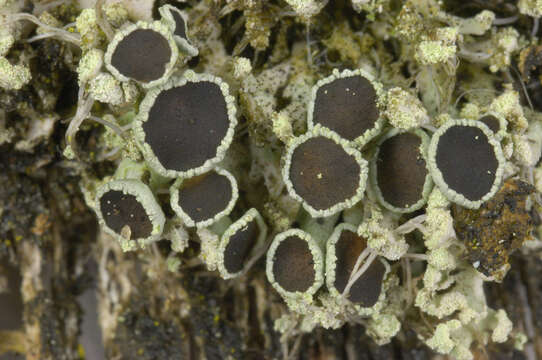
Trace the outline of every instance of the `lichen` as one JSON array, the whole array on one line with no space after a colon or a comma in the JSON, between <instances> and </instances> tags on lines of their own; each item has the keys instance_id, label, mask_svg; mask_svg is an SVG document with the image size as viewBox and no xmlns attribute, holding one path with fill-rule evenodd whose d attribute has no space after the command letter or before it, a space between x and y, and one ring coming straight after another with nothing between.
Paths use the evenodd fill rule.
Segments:
<instances>
[{"instance_id":1,"label":"lichen","mask_svg":"<svg viewBox=\"0 0 542 360\"><path fill-rule=\"evenodd\" d=\"M494 0L472 2L427 0L353 0L349 1L305 0L267 1L249 0L165 2L106 1L80 8L69 2L36 2L30 14L20 1L3 0L0 12L0 145L31 154L42 146L53 149L37 179L46 179L61 166L80 178L81 196L98 215L103 258L111 258L175 289L154 304L155 311L171 311L172 323L154 325L161 333L189 322L191 304L207 310L213 331L224 323L214 305L207 308L207 299L183 299L182 306L172 300L188 286L201 286L210 277L217 298L229 299L239 292L258 300L253 312L231 300L234 322L245 325L264 317L265 329L248 333L266 337L249 344L280 344L287 358L290 344L306 346L300 335L362 324L366 335L381 347L413 335L435 352L459 359L474 359L479 347L520 346L533 340L518 330L528 327L493 301L487 301L483 286L503 281L520 252L531 255L540 245L540 219L542 183L541 49L539 43L538 18L542 16L542 1L518 0L517 7ZM415 165L428 170L417 202L398 209L383 200L375 181L380 145L390 136L405 132L432 139L432 152L421 146ZM438 154L439 136L455 125L480 129L493 152L486 160L497 163L490 190L478 197L452 190L448 181L460 172L456 166L444 174L436 159L458 159L457 150ZM136 180L137 194L152 221L152 237L133 240L130 227L113 231L100 212L100 197L108 186ZM184 183L198 183L211 171L227 174L232 186L221 193L196 193L197 200L212 204L220 196L230 199L201 223L180 211L178 193ZM294 234L307 244L309 256L289 259L285 274L314 273L314 279L304 291L287 291L275 277L276 252L281 241ZM139 30L153 30L165 42L162 59L138 48L114 65L113 54L130 33ZM357 256L350 258L343 292L336 283L338 254L328 247L343 227L364 243ZM369 90L355 101L349 84L330 95L325 114L340 125L315 121L316 93L326 85L356 80ZM231 272L225 268L225 248L256 223L258 234L231 251L242 258L241 271ZM162 103L183 86L209 82L220 93L215 100L208 91ZM119 265L119 280L111 269L103 267L100 276L112 278L114 296L130 298L134 293L124 293L129 271ZM374 292L374 304L363 306L351 297L361 278ZM315 138L331 140L338 153L314 153L300 146ZM129 75L143 58L158 75L151 81ZM207 157L199 165L185 169L174 161L184 156L194 159L202 153ZM110 320L123 312L138 329L148 317L117 310L109 312ZM297 174L291 170L295 149L304 157ZM497 120L496 131L480 121L489 114ZM237 338L232 352L220 358L241 358ZM324 191L318 188L326 177L338 176ZM141 351L151 357L152 340L146 339ZM131 337L128 324L118 326L120 336ZM281 341L267 338L273 323ZM189 341L193 347L202 347L206 332L201 339ZM218 119L225 121L206 131L205 125ZM367 126L354 135L348 131L365 122ZM47 222L41 219L33 229L40 233ZM333 191L344 190L343 179L350 187L335 198ZM115 328L109 327L105 337L110 343ZM485 163L465 170L466 178ZM155 126L148 126L152 117L164 120ZM294 181L310 173L312 182ZM364 278L376 265L378 276ZM203 152L191 149L208 143ZM220 133L219 145L209 144ZM279 357L278 352L255 357ZM474 187L483 183L473 178Z\"/></svg>"},{"instance_id":2,"label":"lichen","mask_svg":"<svg viewBox=\"0 0 542 360\"><path fill-rule=\"evenodd\" d=\"M23 65L15 65L11 64L9 60L3 57L0 57L0 87L10 90L17 90L22 88L26 84L30 81L32 76L29 68Z\"/></svg>"}]
</instances>

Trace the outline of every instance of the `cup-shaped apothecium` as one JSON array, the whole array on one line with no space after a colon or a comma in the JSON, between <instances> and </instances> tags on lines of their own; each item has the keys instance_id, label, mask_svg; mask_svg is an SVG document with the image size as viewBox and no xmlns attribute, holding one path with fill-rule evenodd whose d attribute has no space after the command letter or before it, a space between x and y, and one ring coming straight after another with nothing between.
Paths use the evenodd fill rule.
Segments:
<instances>
[{"instance_id":1,"label":"cup-shaped apothecium","mask_svg":"<svg viewBox=\"0 0 542 360\"><path fill-rule=\"evenodd\" d=\"M219 248L219 257L218 268L222 277L226 279L236 277L242 274L243 272L250 264L251 259L255 259L258 252L262 250L267 236L267 227L263 219L259 213L255 208L251 208L239 219L231 224L221 236Z\"/></svg>"},{"instance_id":2,"label":"cup-shaped apothecium","mask_svg":"<svg viewBox=\"0 0 542 360\"><path fill-rule=\"evenodd\" d=\"M366 239L358 235L354 226L349 224L344 223L337 226L327 243L326 256L326 285L331 294L335 296L340 296L344 292L351 277L359 257L367 248L367 244ZM365 308L374 306L380 298L383 282L386 272L386 268L380 258L375 258L358 279L354 281L345 297L347 299L356 305ZM357 268L359 269L364 265L362 261ZM364 261L369 259L365 256Z\"/></svg>"},{"instance_id":3,"label":"cup-shaped apothecium","mask_svg":"<svg viewBox=\"0 0 542 360\"><path fill-rule=\"evenodd\" d=\"M165 84L150 90L140 105L140 110L135 123L135 132L137 140L141 144L145 158L151 168L161 175L167 177L192 177L206 172L223 159L232 141L236 123L234 99L229 93L228 85L222 82L219 78L205 74L196 74L187 70L182 78L172 79Z\"/></svg>"},{"instance_id":4,"label":"cup-shaped apothecium","mask_svg":"<svg viewBox=\"0 0 542 360\"><path fill-rule=\"evenodd\" d=\"M371 162L370 177L372 188L380 203L389 210L400 213L408 213L420 209L425 204L433 185L426 163L426 155L430 137L421 129L407 131L392 130L380 139L375 153Z\"/></svg>"},{"instance_id":5,"label":"cup-shaped apothecium","mask_svg":"<svg viewBox=\"0 0 542 360\"><path fill-rule=\"evenodd\" d=\"M372 76L360 69L354 71L346 70L342 72L334 71L332 75L319 81L313 88L308 109L308 126L309 130L319 125L335 132L344 139L362 146L379 133L382 127L384 120L380 113L384 100L382 85L374 80Z\"/></svg>"},{"instance_id":6,"label":"cup-shaped apothecium","mask_svg":"<svg viewBox=\"0 0 542 360\"><path fill-rule=\"evenodd\" d=\"M274 239L267 253L266 268L267 278L273 286L283 297L290 298L302 297L307 295L311 296L322 286L324 279L324 257L322 251L316 241L312 238L310 234L299 229L291 229L277 235Z\"/></svg>"},{"instance_id":7,"label":"cup-shaped apothecium","mask_svg":"<svg viewBox=\"0 0 542 360\"><path fill-rule=\"evenodd\" d=\"M100 224L105 231L111 235L122 238L125 243L130 245L125 247L125 249L132 249L136 247L137 243L142 246L157 240L162 233L165 221L165 217L163 212L148 186L138 180L132 179L110 181L98 189L96 201L96 211Z\"/></svg>"},{"instance_id":8,"label":"cup-shaped apothecium","mask_svg":"<svg viewBox=\"0 0 542 360\"><path fill-rule=\"evenodd\" d=\"M191 56L195 56L198 55L198 50L192 43L188 36L188 17L183 11L171 5L167 4L159 8L159 12L162 17L162 21L166 22L171 29L175 40L181 51Z\"/></svg>"},{"instance_id":9,"label":"cup-shaped apothecium","mask_svg":"<svg viewBox=\"0 0 542 360\"><path fill-rule=\"evenodd\" d=\"M434 133L431 140L428 153L428 161L431 174L435 183L447 198L451 201L468 208L477 208L483 203L491 198L500 188L502 181L505 161L500 144L489 127L480 121L470 120L450 120Z\"/></svg>"},{"instance_id":10,"label":"cup-shaped apothecium","mask_svg":"<svg viewBox=\"0 0 542 360\"><path fill-rule=\"evenodd\" d=\"M368 170L367 161L363 159L360 152L352 147L335 133L317 125L313 130L293 140L288 146L285 156L284 166L282 170L282 174L290 195L302 203L304 208L314 217L323 217L332 215L344 209L352 206L362 198L365 190Z\"/></svg>"},{"instance_id":11,"label":"cup-shaped apothecium","mask_svg":"<svg viewBox=\"0 0 542 360\"><path fill-rule=\"evenodd\" d=\"M171 32L170 27L160 22L139 22L128 26L117 32L108 46L105 56L106 68L120 81L134 80L140 83L145 87L151 87L166 82L171 74L178 57L178 49Z\"/></svg>"},{"instance_id":12,"label":"cup-shaped apothecium","mask_svg":"<svg viewBox=\"0 0 542 360\"><path fill-rule=\"evenodd\" d=\"M495 135L498 139L502 139L506 133L507 129L507 122L505 118L501 115L493 112L489 112L481 116L478 120L486 125Z\"/></svg>"},{"instance_id":13,"label":"cup-shaped apothecium","mask_svg":"<svg viewBox=\"0 0 542 360\"><path fill-rule=\"evenodd\" d=\"M187 226L205 227L211 225L231 212L238 198L238 194L237 183L234 177L227 171L218 167L208 172L188 179L180 178L170 187L171 205L175 212Z\"/></svg>"}]
</instances>

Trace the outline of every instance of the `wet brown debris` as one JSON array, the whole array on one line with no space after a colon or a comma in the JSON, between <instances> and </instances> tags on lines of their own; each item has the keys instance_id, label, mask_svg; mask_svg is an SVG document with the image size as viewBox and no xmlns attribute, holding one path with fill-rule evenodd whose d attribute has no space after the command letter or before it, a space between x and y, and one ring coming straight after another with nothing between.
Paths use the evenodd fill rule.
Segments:
<instances>
[{"instance_id":1,"label":"wet brown debris","mask_svg":"<svg viewBox=\"0 0 542 360\"><path fill-rule=\"evenodd\" d=\"M508 261L511 254L522 246L524 242L530 239L534 230L536 219L532 211L527 210L527 197L535 191L533 186L518 179L511 179L506 181L497 194L489 201L482 205L479 209L473 210L454 205L452 209L454 220L454 227L458 238L466 244L468 261L479 271L487 276L493 277L498 281L502 280L509 267Z\"/></svg>"}]
</instances>

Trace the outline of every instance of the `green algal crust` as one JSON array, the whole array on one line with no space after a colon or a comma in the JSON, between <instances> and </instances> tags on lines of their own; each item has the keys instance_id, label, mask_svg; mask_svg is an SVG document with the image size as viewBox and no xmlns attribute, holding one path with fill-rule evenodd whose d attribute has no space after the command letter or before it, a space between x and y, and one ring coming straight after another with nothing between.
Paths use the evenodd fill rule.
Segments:
<instances>
[{"instance_id":1,"label":"green algal crust","mask_svg":"<svg viewBox=\"0 0 542 360\"><path fill-rule=\"evenodd\" d=\"M225 268L224 259L225 250L229 243L231 237L240 231L244 230L250 222L255 222L259 230L258 238L253 243L251 254L253 254L261 249L264 245L267 234L267 226L259 212L255 208L251 208L239 219L231 224L222 235L218 249L218 269L223 279L228 279L236 277L244 273L251 264L246 261L244 268L240 271L235 273L231 273Z\"/></svg>"},{"instance_id":2,"label":"green algal crust","mask_svg":"<svg viewBox=\"0 0 542 360\"><path fill-rule=\"evenodd\" d=\"M479 106L477 104L473 103L466 103L461 109L459 113L459 117L462 118L466 119L475 120L479 119L481 116L481 110Z\"/></svg>"},{"instance_id":3,"label":"green algal crust","mask_svg":"<svg viewBox=\"0 0 542 360\"><path fill-rule=\"evenodd\" d=\"M266 271L267 279L271 284L285 299L289 299L291 301L300 301L307 304L311 302L314 294L324 284L324 255L320 247L310 234L299 229L291 229L276 235L267 253L266 264ZM292 292L285 289L276 282L273 270L274 261L276 251L281 242L291 236L294 236L306 242L311 253L314 261L313 265L315 273L313 285L303 292Z\"/></svg>"},{"instance_id":4,"label":"green algal crust","mask_svg":"<svg viewBox=\"0 0 542 360\"><path fill-rule=\"evenodd\" d=\"M5 56L9 51L15 41L15 39L13 35L5 33L0 30L0 56Z\"/></svg>"},{"instance_id":5,"label":"green algal crust","mask_svg":"<svg viewBox=\"0 0 542 360\"><path fill-rule=\"evenodd\" d=\"M453 226L453 219L449 208L450 202L438 188L434 188L429 197L426 209L426 218L424 223L426 230L423 234L426 247L431 251L437 250L441 248L447 248L450 244L450 240L455 238L455 232ZM450 264L445 265L446 268L451 267L455 267L455 260ZM442 253L436 253L436 256L446 255ZM442 264L441 260L436 262Z\"/></svg>"},{"instance_id":6,"label":"green algal crust","mask_svg":"<svg viewBox=\"0 0 542 360\"><path fill-rule=\"evenodd\" d=\"M114 77L110 74L106 73L101 73L94 77L90 81L89 88L89 92L94 99L103 103L108 103L112 105L117 105L121 104L124 100L124 95L123 90L119 81Z\"/></svg>"},{"instance_id":7,"label":"green algal crust","mask_svg":"<svg viewBox=\"0 0 542 360\"><path fill-rule=\"evenodd\" d=\"M182 78L173 78L164 84L148 91L139 108L139 112L134 124L134 132L136 139L140 145L145 158L150 167L159 174L165 177L172 178L180 177L187 178L201 174L209 170L218 163L223 160L227 150L233 140L234 131L237 124L236 114L235 99L229 92L229 86L219 78L209 74L197 74L189 70L183 74ZM195 83L200 82L214 82L220 89L224 97L226 104L229 122L229 126L225 136L216 150L216 156L205 161L201 166L190 169L186 171L179 171L165 168L160 162L149 144L145 142L145 133L143 129L143 125L148 119L149 113L156 99L161 92L175 87L179 87L191 82Z\"/></svg>"},{"instance_id":8,"label":"green algal crust","mask_svg":"<svg viewBox=\"0 0 542 360\"><path fill-rule=\"evenodd\" d=\"M429 39L424 39L418 44L415 55L416 60L423 65L429 65L441 63L445 63L455 57L457 50L456 41L458 33L458 28L454 27L449 27L445 28L436 29L435 36L437 40Z\"/></svg>"},{"instance_id":9,"label":"green algal crust","mask_svg":"<svg viewBox=\"0 0 542 360\"><path fill-rule=\"evenodd\" d=\"M430 120L427 111L419 99L409 92L397 87L388 90L388 100L386 109L384 114L387 118L389 123L394 127L400 129L407 129L419 127L424 124L429 123Z\"/></svg>"},{"instance_id":10,"label":"green algal crust","mask_svg":"<svg viewBox=\"0 0 542 360\"><path fill-rule=\"evenodd\" d=\"M244 108L252 140L256 143L262 146L267 143L272 124L268 119L272 119L274 113L277 106L277 99L275 95L282 88L284 88L284 96L288 98L287 91L287 86L289 82L291 67L289 64L280 64L264 70L256 76L251 72L244 76L241 82L241 88L239 92L239 100L240 106ZM241 76L249 70L246 63L242 61L234 63L234 73L237 72Z\"/></svg>"},{"instance_id":11,"label":"green algal crust","mask_svg":"<svg viewBox=\"0 0 542 360\"><path fill-rule=\"evenodd\" d=\"M171 219L166 222L163 234L163 237L171 242L171 249L176 253L182 253L189 246L189 242L190 236L187 231L183 226L178 219Z\"/></svg>"},{"instance_id":12,"label":"green algal crust","mask_svg":"<svg viewBox=\"0 0 542 360\"><path fill-rule=\"evenodd\" d=\"M436 329L432 337L426 341L427 345L434 350L440 353L447 354L451 353L455 346L455 342L452 338L452 334L457 330L461 331L461 323L457 320L451 320L444 323L438 324Z\"/></svg>"},{"instance_id":13,"label":"green algal crust","mask_svg":"<svg viewBox=\"0 0 542 360\"><path fill-rule=\"evenodd\" d=\"M300 203L293 199L288 194L282 194L277 199L264 203L264 213L267 221L271 228L275 229L275 231L280 232L285 231L292 226L301 207Z\"/></svg>"},{"instance_id":14,"label":"green algal crust","mask_svg":"<svg viewBox=\"0 0 542 360\"><path fill-rule=\"evenodd\" d=\"M12 65L5 57L0 57L0 87L9 90L18 90L28 83L29 83L32 77L29 68L23 65Z\"/></svg>"},{"instance_id":15,"label":"green algal crust","mask_svg":"<svg viewBox=\"0 0 542 360\"><path fill-rule=\"evenodd\" d=\"M512 56L524 46L524 42L520 41L520 35L518 31L510 26L498 32L494 39L495 46L499 51L491 60L490 70L494 72L505 69L511 66L512 60Z\"/></svg>"},{"instance_id":16,"label":"green algal crust","mask_svg":"<svg viewBox=\"0 0 542 360\"><path fill-rule=\"evenodd\" d=\"M77 68L78 78L80 86L94 78L100 71L103 65L103 58L104 54L102 50L98 49L91 49L83 54Z\"/></svg>"},{"instance_id":17,"label":"green algal crust","mask_svg":"<svg viewBox=\"0 0 542 360\"><path fill-rule=\"evenodd\" d=\"M445 196L451 201L468 208L475 209L488 200L499 190L503 178L505 159L499 142L495 137L492 131L484 124L478 121L468 120L463 119L461 120L453 120L449 121L438 129L433 135L428 150L428 164L433 180ZM489 143L492 147L498 164L495 174L493 184L490 190L482 197L478 200L469 200L463 195L450 188L445 181L443 175L436 162L437 148L439 141L439 137L449 129L455 126L461 126L474 127L480 129L487 138Z\"/></svg>"},{"instance_id":18,"label":"green algal crust","mask_svg":"<svg viewBox=\"0 0 542 360\"><path fill-rule=\"evenodd\" d=\"M125 82L121 84L124 96L124 104L129 104L134 105L137 100L140 93L140 92L136 84L129 82L127 83Z\"/></svg>"},{"instance_id":19,"label":"green algal crust","mask_svg":"<svg viewBox=\"0 0 542 360\"><path fill-rule=\"evenodd\" d=\"M400 331L401 327L401 323L399 319L395 316L391 314L386 314L374 313L369 319L367 325L367 333L377 344L381 346L391 342L391 339Z\"/></svg>"},{"instance_id":20,"label":"green algal crust","mask_svg":"<svg viewBox=\"0 0 542 360\"><path fill-rule=\"evenodd\" d=\"M76 28L81 36L81 44L84 49L88 49L93 48L98 46L100 42L104 40L104 35L97 23L96 13L93 8L88 8L82 10L76 20Z\"/></svg>"},{"instance_id":21,"label":"green algal crust","mask_svg":"<svg viewBox=\"0 0 542 360\"><path fill-rule=\"evenodd\" d=\"M344 63L358 64L363 61L362 56L365 50L361 49L362 43L359 34L353 33L351 27L346 23L339 23L333 26L333 31L329 37L321 41L327 48L328 52L330 51L337 52L340 57L340 61Z\"/></svg>"},{"instance_id":22,"label":"green algal crust","mask_svg":"<svg viewBox=\"0 0 542 360\"><path fill-rule=\"evenodd\" d=\"M336 133L326 128L317 125L310 131L294 139L287 144L287 148L284 157L284 164L282 170L282 176L288 190L289 195L298 201L302 203L303 208L313 217L325 217L330 216L344 209L351 207L363 198L368 175L368 162L364 159L359 151L350 146L349 142L343 139ZM350 198L336 204L326 209L318 210L314 208L304 200L301 196L297 194L290 179L290 171L293 152L299 146L308 140L320 136L327 138L333 141L337 144L341 146L346 153L353 156L360 168L359 183L355 194Z\"/></svg>"},{"instance_id":23,"label":"green algal crust","mask_svg":"<svg viewBox=\"0 0 542 360\"><path fill-rule=\"evenodd\" d=\"M188 38L188 17L184 12L173 6L167 4L159 8L159 12L162 17L162 21L164 21L170 28L174 38L180 50L184 52L192 57L198 55L198 50L195 46L191 44L190 39L184 38L180 36L173 34L176 27L176 22L171 12L175 12L183 19L184 25L184 32Z\"/></svg>"},{"instance_id":24,"label":"green algal crust","mask_svg":"<svg viewBox=\"0 0 542 360\"><path fill-rule=\"evenodd\" d=\"M197 228L197 234L200 240L201 244L201 248L198 257L204 262L206 266L209 271L214 271L218 268L219 256L218 248L220 241L220 237L213 231L207 228Z\"/></svg>"},{"instance_id":25,"label":"green algal crust","mask_svg":"<svg viewBox=\"0 0 542 360\"><path fill-rule=\"evenodd\" d=\"M499 114L506 119L511 128L511 132L516 133L522 133L528 128L529 124L522 107L520 101L519 93L512 89L506 89L504 93L495 98L491 103L488 110L489 112L493 112Z\"/></svg>"},{"instance_id":26,"label":"green algal crust","mask_svg":"<svg viewBox=\"0 0 542 360\"><path fill-rule=\"evenodd\" d=\"M480 36L486 33L491 27L496 16L492 11L484 10L470 18L465 18L457 17L447 14L446 18L450 20L454 25L458 26L459 33L466 35L476 35Z\"/></svg>"},{"instance_id":27,"label":"green algal crust","mask_svg":"<svg viewBox=\"0 0 542 360\"><path fill-rule=\"evenodd\" d=\"M113 179L116 180L127 180L125 179L141 180L145 176L148 169L144 163L135 161L128 158L124 158L119 164L114 174Z\"/></svg>"},{"instance_id":28,"label":"green algal crust","mask_svg":"<svg viewBox=\"0 0 542 360\"><path fill-rule=\"evenodd\" d=\"M538 162L541 156L542 148L542 123L537 119L532 121L527 131L523 134L512 134L511 139L514 147L513 156L516 164L527 167L534 167Z\"/></svg>"},{"instance_id":29,"label":"green algal crust","mask_svg":"<svg viewBox=\"0 0 542 360\"><path fill-rule=\"evenodd\" d=\"M456 255L450 251L446 245L450 244L443 244L443 246L429 251L427 253L428 259L427 257L428 264L432 265L437 269L443 271L451 271L457 267Z\"/></svg>"},{"instance_id":30,"label":"green algal crust","mask_svg":"<svg viewBox=\"0 0 542 360\"><path fill-rule=\"evenodd\" d=\"M103 5L103 10L106 17L108 21L112 23L112 26L119 27L129 19L129 15L124 3L122 2L117 2L115 3L107 3Z\"/></svg>"},{"instance_id":31,"label":"green algal crust","mask_svg":"<svg viewBox=\"0 0 542 360\"><path fill-rule=\"evenodd\" d=\"M249 76L252 71L252 67L251 63L249 59L244 57L235 57L233 60L233 75L236 79L241 80L248 76Z\"/></svg>"},{"instance_id":32,"label":"green algal crust","mask_svg":"<svg viewBox=\"0 0 542 360\"><path fill-rule=\"evenodd\" d=\"M171 200L170 203L174 211L181 219L186 226L199 228L206 227L211 225L225 216L229 215L229 214L237 202L239 196L237 182L231 173L226 170L216 166L213 171L227 178L231 186L231 192L232 196L227 205L223 210L216 214L211 218L200 221L196 221L189 216L179 205L179 190L187 179L185 178L178 178L170 188L170 196Z\"/></svg>"},{"instance_id":33,"label":"green algal crust","mask_svg":"<svg viewBox=\"0 0 542 360\"><path fill-rule=\"evenodd\" d=\"M277 137L280 140L285 143L288 143L293 137L293 131L291 119L289 117L286 113L282 111L277 113L275 112L272 117L272 128L273 132Z\"/></svg>"},{"instance_id":34,"label":"green algal crust","mask_svg":"<svg viewBox=\"0 0 542 360\"><path fill-rule=\"evenodd\" d=\"M140 21L135 24L131 24L122 28L121 30L117 31L114 37L108 45L105 55L105 64L107 69L120 81L126 82L134 79L127 77L119 72L112 64L112 57L117 46L121 43L123 39L135 30L144 29L152 30L162 35L168 42L171 52L170 60L166 63L163 75L158 79L148 82L138 82L145 88L151 88L164 83L169 79L173 71L179 55L178 50L169 26L159 21L147 22ZM138 59L134 59L134 61L138 61Z\"/></svg>"},{"instance_id":35,"label":"green algal crust","mask_svg":"<svg viewBox=\"0 0 542 360\"><path fill-rule=\"evenodd\" d=\"M403 234L394 231L397 226L396 221L389 212L383 212L377 204L369 204L366 211L370 211L370 215L361 223L357 229L357 234L367 240L367 246L379 255L384 257L389 260L393 261L398 260L408 251L409 246Z\"/></svg>"},{"instance_id":36,"label":"green algal crust","mask_svg":"<svg viewBox=\"0 0 542 360\"><path fill-rule=\"evenodd\" d=\"M181 265L181 260L177 257L173 256L169 256L166 260L166 264L167 268L168 271L174 273L178 272Z\"/></svg>"},{"instance_id":37,"label":"green algal crust","mask_svg":"<svg viewBox=\"0 0 542 360\"><path fill-rule=\"evenodd\" d=\"M369 12L368 17L369 19L374 21L375 13L381 13L389 7L390 0L351 0L354 10L358 12L365 11Z\"/></svg>"},{"instance_id":38,"label":"green algal crust","mask_svg":"<svg viewBox=\"0 0 542 360\"><path fill-rule=\"evenodd\" d=\"M427 151L430 140L428 135L423 130L415 129L408 131L402 131L394 128L381 138L379 140L376 151L370 162L370 181L371 187L379 202L382 206L391 211L399 213L408 213L416 211L424 206L433 187L433 182L429 172L427 173L423 187L422 196L417 202L405 208L399 208L394 206L386 201L378 185L377 176L377 161L380 148L378 147L386 140L402 133L412 133L419 137L421 141L420 148L420 152L427 166Z\"/></svg>"},{"instance_id":39,"label":"green algal crust","mask_svg":"<svg viewBox=\"0 0 542 360\"><path fill-rule=\"evenodd\" d=\"M293 9L299 16L307 20L313 16L319 13L323 7L327 4L328 0L285 0Z\"/></svg>"},{"instance_id":40,"label":"green algal crust","mask_svg":"<svg viewBox=\"0 0 542 360\"><path fill-rule=\"evenodd\" d=\"M470 350L471 346L475 341L485 345L490 341L497 343L505 342L510 336L512 328L512 324L503 310L496 311L490 310L487 318L466 327L459 320L453 319L438 324L432 336L424 341L432 349L442 354L450 354L454 359L463 360L472 360L474 357ZM482 333L476 330L478 328L485 333ZM491 333L491 337L488 337L488 333Z\"/></svg>"},{"instance_id":41,"label":"green algal crust","mask_svg":"<svg viewBox=\"0 0 542 360\"><path fill-rule=\"evenodd\" d=\"M519 0L517 5L519 10L521 14L527 15L536 18L538 18L542 16L542 0Z\"/></svg>"},{"instance_id":42,"label":"green algal crust","mask_svg":"<svg viewBox=\"0 0 542 360\"><path fill-rule=\"evenodd\" d=\"M309 131L319 126L324 127L323 125L314 123L313 121L316 97L319 88L339 79L358 76L365 78L372 84L377 96L376 105L380 112L379 117L373 126L355 139L351 143L356 146L363 146L380 133L384 125L385 121L383 114L386 104L387 97L382 85L382 84L375 80L373 76L364 70L362 69L351 70L347 69L341 72L337 69L334 69L331 75L320 80L312 87L310 99L307 109L307 125Z\"/></svg>"},{"instance_id":43,"label":"green algal crust","mask_svg":"<svg viewBox=\"0 0 542 360\"><path fill-rule=\"evenodd\" d=\"M105 232L118 239L123 250L124 251L136 250L138 243L141 248L157 240L163 231L165 222L165 216L148 186L138 180L132 179L125 180L119 180L111 181L100 187L97 191L95 203L95 211L98 217L99 224ZM148 237L136 239L126 238L107 226L100 208L100 199L107 191L117 191L134 196L139 203L143 206L152 225L152 229L151 233Z\"/></svg>"},{"instance_id":44,"label":"green algal crust","mask_svg":"<svg viewBox=\"0 0 542 360\"><path fill-rule=\"evenodd\" d=\"M439 352L463 359L471 359L472 355L469 350L474 339L484 345L490 341L501 342L507 341L513 326L503 310L496 311L488 308L483 288L483 279L477 271L471 268L454 274L440 271L429 265L426 270L423 280L424 286L418 293L416 297L416 306L426 313L443 321L437 327L432 336L424 340L428 346Z\"/></svg>"}]
</instances>

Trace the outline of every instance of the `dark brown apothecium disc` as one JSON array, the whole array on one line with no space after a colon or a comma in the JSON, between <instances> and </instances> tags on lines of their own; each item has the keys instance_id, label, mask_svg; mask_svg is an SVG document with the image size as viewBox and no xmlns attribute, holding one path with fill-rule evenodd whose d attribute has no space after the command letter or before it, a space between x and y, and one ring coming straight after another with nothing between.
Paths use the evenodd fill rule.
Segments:
<instances>
[{"instance_id":1,"label":"dark brown apothecium disc","mask_svg":"<svg viewBox=\"0 0 542 360\"><path fill-rule=\"evenodd\" d=\"M335 267L335 280L334 285L339 293L343 292L347 284L358 257L366 247L366 241L355 233L349 230L343 230L338 241L335 245L335 255L337 259ZM351 287L348 298L352 302L358 304L364 307L371 307L378 301L382 288L382 284L386 269L384 265L376 258L369 267Z\"/></svg>"},{"instance_id":2,"label":"dark brown apothecium disc","mask_svg":"<svg viewBox=\"0 0 542 360\"><path fill-rule=\"evenodd\" d=\"M476 201L481 199L491 191L496 178L496 174L499 163L495 149L484 132L479 127L460 125L455 125L450 127L438 137L438 141L436 147L436 164L442 175L444 181L449 188L460 194L470 201Z\"/></svg>"},{"instance_id":3,"label":"dark brown apothecium disc","mask_svg":"<svg viewBox=\"0 0 542 360\"><path fill-rule=\"evenodd\" d=\"M224 251L224 268L230 273L237 273L241 271L249 257L250 254L260 235L260 230L255 217L244 227L239 230L229 237L229 241Z\"/></svg>"},{"instance_id":4,"label":"dark brown apothecium disc","mask_svg":"<svg viewBox=\"0 0 542 360\"><path fill-rule=\"evenodd\" d=\"M361 136L368 130L373 129L379 117L379 111L377 105L377 94L374 87L370 81L363 76L357 75L342 78L338 78L327 84L325 84L318 88L316 95L312 117L313 124L319 124L336 132L343 138L351 141Z\"/></svg>"},{"instance_id":5,"label":"dark brown apothecium disc","mask_svg":"<svg viewBox=\"0 0 542 360\"><path fill-rule=\"evenodd\" d=\"M292 153L289 177L295 191L303 199L312 207L317 210L324 210L353 197L357 192L360 183L361 169L354 156L347 153L342 146L330 139L323 136L318 136L309 139L297 146Z\"/></svg>"},{"instance_id":6,"label":"dark brown apothecium disc","mask_svg":"<svg viewBox=\"0 0 542 360\"><path fill-rule=\"evenodd\" d=\"M406 132L392 136L384 141L380 144L376 160L376 181L379 189L385 202L397 208L407 208L415 204L423 198L424 186L428 172L423 154L421 151L422 139L414 133Z\"/></svg>"},{"instance_id":7,"label":"dark brown apothecium disc","mask_svg":"<svg viewBox=\"0 0 542 360\"><path fill-rule=\"evenodd\" d=\"M181 37L185 39L187 39L186 32L186 24L183 18L179 12L177 11L171 11L171 14L175 22L175 26L174 35L180 36Z\"/></svg>"},{"instance_id":8,"label":"dark brown apothecium disc","mask_svg":"<svg viewBox=\"0 0 542 360\"><path fill-rule=\"evenodd\" d=\"M198 82L187 82L186 84L161 91L157 96L148 114L148 118L142 125L145 136L145 141L151 148L155 156L166 170L185 171L200 167L208 160L216 157L218 148L225 137L230 125L227 104L219 86L215 83L210 81L200 81Z\"/></svg>"},{"instance_id":9,"label":"dark brown apothecium disc","mask_svg":"<svg viewBox=\"0 0 542 360\"><path fill-rule=\"evenodd\" d=\"M232 185L229 179L225 176L213 171L185 180L184 180L181 187L178 191L178 205L195 223L200 222L212 218L221 212L226 209L232 198Z\"/></svg>"},{"instance_id":10,"label":"dark brown apothecium disc","mask_svg":"<svg viewBox=\"0 0 542 360\"><path fill-rule=\"evenodd\" d=\"M500 121L495 116L491 115L486 115L477 120L485 124L491 130L495 133L498 133L500 130Z\"/></svg>"},{"instance_id":11,"label":"dark brown apothecium disc","mask_svg":"<svg viewBox=\"0 0 542 360\"><path fill-rule=\"evenodd\" d=\"M167 64L171 61L172 51L170 44L164 36L155 30L149 29L136 29L122 38L113 51L111 58L111 65L121 74L126 77L142 82L147 83L161 78L165 73Z\"/></svg>"},{"instance_id":12,"label":"dark brown apothecium disc","mask_svg":"<svg viewBox=\"0 0 542 360\"><path fill-rule=\"evenodd\" d=\"M297 236L293 235L286 238L279 244L274 255L272 271L276 282L285 290L291 292L305 292L314 284L316 275L314 266L315 262L311 251L307 242Z\"/></svg>"},{"instance_id":13,"label":"dark brown apothecium disc","mask_svg":"<svg viewBox=\"0 0 542 360\"><path fill-rule=\"evenodd\" d=\"M114 190L110 190L101 196L100 201L100 209L103 218L107 226L120 235L126 225L130 228L130 239L146 238L150 236L153 228L152 223L142 204L137 199L134 195L126 194L121 191Z\"/></svg>"}]
</instances>

